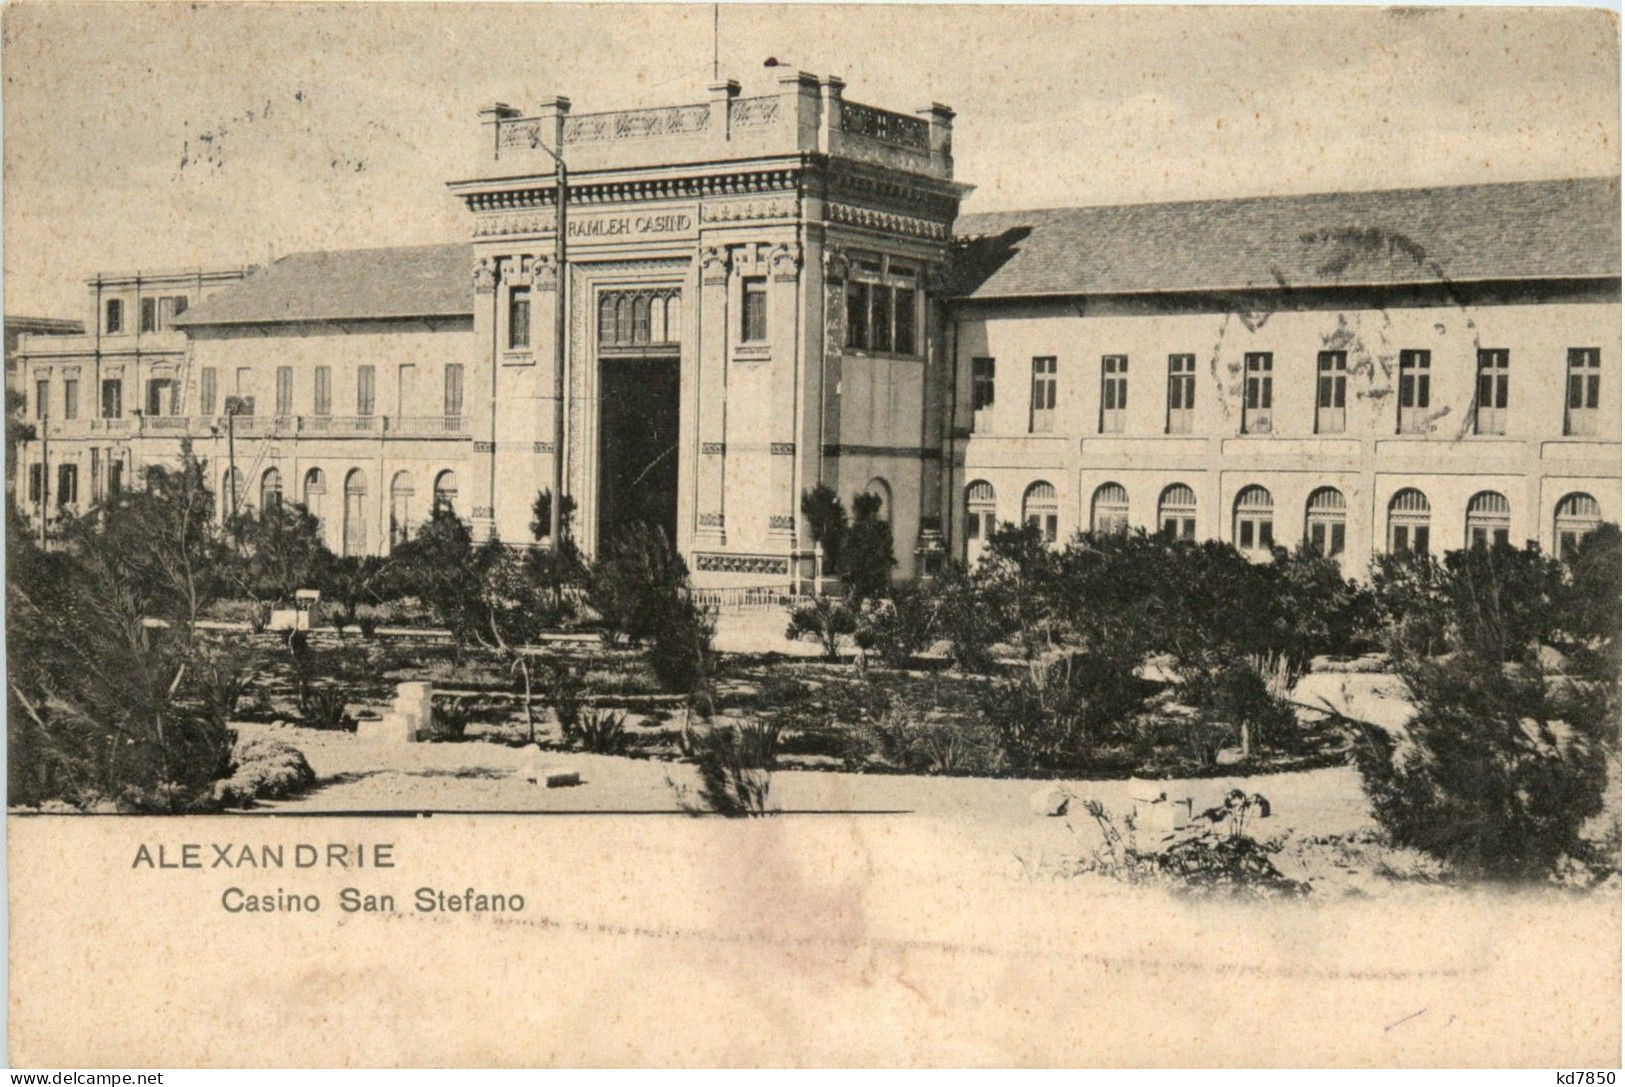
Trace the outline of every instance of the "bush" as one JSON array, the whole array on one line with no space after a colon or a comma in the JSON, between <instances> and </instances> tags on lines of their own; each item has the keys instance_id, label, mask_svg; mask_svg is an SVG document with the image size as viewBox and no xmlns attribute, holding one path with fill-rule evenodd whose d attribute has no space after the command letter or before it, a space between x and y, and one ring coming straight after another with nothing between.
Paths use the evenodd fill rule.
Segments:
<instances>
[{"instance_id":1,"label":"bush","mask_svg":"<svg viewBox=\"0 0 1625 1087\"><path fill-rule=\"evenodd\" d=\"M997 743L987 726L979 722L953 719L921 719L906 711L894 710L888 712L866 730L874 752L887 764L907 771L949 775L967 773L997 773L1003 765Z\"/></svg>"},{"instance_id":2,"label":"bush","mask_svg":"<svg viewBox=\"0 0 1625 1087\"><path fill-rule=\"evenodd\" d=\"M1300 732L1295 709L1278 691L1291 688L1291 678L1284 670L1285 658L1244 658L1208 659L1180 684L1180 697L1208 723L1233 727L1246 753L1252 754L1255 747L1270 751L1296 751Z\"/></svg>"},{"instance_id":3,"label":"bush","mask_svg":"<svg viewBox=\"0 0 1625 1087\"><path fill-rule=\"evenodd\" d=\"M460 741L465 738L466 730L473 718L473 708L469 700L461 698L448 698L433 702L432 708L432 719L434 735L438 740Z\"/></svg>"},{"instance_id":4,"label":"bush","mask_svg":"<svg viewBox=\"0 0 1625 1087\"><path fill-rule=\"evenodd\" d=\"M647 653L650 668L668 691L690 694L702 687L712 671L713 639L715 627L715 613L696 604L686 583L664 599L661 613L652 633Z\"/></svg>"},{"instance_id":5,"label":"bush","mask_svg":"<svg viewBox=\"0 0 1625 1087\"><path fill-rule=\"evenodd\" d=\"M749 725L738 728L725 726L708 729L698 741L697 766L700 777L699 806L688 804L685 793L679 794L691 814L712 813L730 817L757 817L770 814L768 803L773 765L776 760L778 728L771 725Z\"/></svg>"},{"instance_id":6,"label":"bush","mask_svg":"<svg viewBox=\"0 0 1625 1087\"><path fill-rule=\"evenodd\" d=\"M546 693L560 728L561 736L567 741L574 738L581 719L582 707L582 684L573 668L566 662L555 662L549 668L546 683Z\"/></svg>"},{"instance_id":7,"label":"bush","mask_svg":"<svg viewBox=\"0 0 1625 1087\"><path fill-rule=\"evenodd\" d=\"M930 596L918 588L908 586L895 589L890 598L873 598L863 600L855 622L855 640L864 650L873 649L888 667L901 669L909 666L915 654L930 644L933 627L933 613Z\"/></svg>"},{"instance_id":8,"label":"bush","mask_svg":"<svg viewBox=\"0 0 1625 1087\"><path fill-rule=\"evenodd\" d=\"M356 723L347 712L347 699L344 691L334 688L311 688L301 704L301 715L305 726L313 729L335 731L355 731Z\"/></svg>"},{"instance_id":9,"label":"bush","mask_svg":"<svg viewBox=\"0 0 1625 1087\"><path fill-rule=\"evenodd\" d=\"M227 807L248 807L257 799L278 799L297 795L313 785L317 778L302 752L285 742L271 738L258 737L238 741L233 750L229 778L215 783L213 794L216 801Z\"/></svg>"},{"instance_id":10,"label":"bush","mask_svg":"<svg viewBox=\"0 0 1625 1087\"><path fill-rule=\"evenodd\" d=\"M632 522L605 549L605 553L592 570L589 600L611 633L636 645L652 635L670 615L673 603L688 587L688 568L661 529L642 522Z\"/></svg>"},{"instance_id":11,"label":"bush","mask_svg":"<svg viewBox=\"0 0 1625 1087\"><path fill-rule=\"evenodd\" d=\"M625 749L629 740L625 731L626 713L589 708L581 715L578 725L573 731L573 737L584 751L597 754L621 754Z\"/></svg>"},{"instance_id":12,"label":"bush","mask_svg":"<svg viewBox=\"0 0 1625 1087\"><path fill-rule=\"evenodd\" d=\"M1467 654L1436 661L1409 661L1404 671L1415 715L1398 736L1376 726L1361 726L1355 748L1356 766L1378 822L1398 845L1417 848L1470 874L1508 880L1542 879L1551 874L1565 858L1586 858L1591 852L1581 836L1582 824L1602 809L1607 775L1607 746L1619 727L1604 695L1543 674L1534 663L1491 668Z\"/></svg>"},{"instance_id":13,"label":"bush","mask_svg":"<svg viewBox=\"0 0 1625 1087\"><path fill-rule=\"evenodd\" d=\"M848 530L842 550L845 565L844 576L854 602L882 595L890 587L891 571L896 564L890 523L878 517L882 499L871 493L859 493L852 498L853 522Z\"/></svg>"},{"instance_id":14,"label":"bush","mask_svg":"<svg viewBox=\"0 0 1625 1087\"><path fill-rule=\"evenodd\" d=\"M822 575L827 577L839 574L844 570L844 557L842 550L847 534L847 514L836 493L827 485L820 484L802 493L799 509L807 522L812 541L823 550Z\"/></svg>"},{"instance_id":15,"label":"bush","mask_svg":"<svg viewBox=\"0 0 1625 1087\"><path fill-rule=\"evenodd\" d=\"M842 639L856 630L857 624L853 611L846 601L834 596L822 595L809 598L792 598L788 605L790 620L785 633L786 639L797 640L806 636L814 638L823 647L825 659L838 661Z\"/></svg>"},{"instance_id":16,"label":"bush","mask_svg":"<svg viewBox=\"0 0 1625 1087\"><path fill-rule=\"evenodd\" d=\"M1134 717L1143 708L1146 685L1135 677L1131 663L1103 654L1074 654L1044 662L1032 662L1019 681L998 683L982 696L982 715L991 727L1008 765L1017 770L1069 771L1086 768L1091 747L1102 740L1130 734Z\"/></svg>"},{"instance_id":17,"label":"bush","mask_svg":"<svg viewBox=\"0 0 1625 1087\"><path fill-rule=\"evenodd\" d=\"M959 669L969 672L983 673L991 671L994 665L992 649L1008 631L1004 610L995 604L994 591L988 579L950 562L933 585L933 614L936 627L948 643L950 657Z\"/></svg>"}]
</instances>

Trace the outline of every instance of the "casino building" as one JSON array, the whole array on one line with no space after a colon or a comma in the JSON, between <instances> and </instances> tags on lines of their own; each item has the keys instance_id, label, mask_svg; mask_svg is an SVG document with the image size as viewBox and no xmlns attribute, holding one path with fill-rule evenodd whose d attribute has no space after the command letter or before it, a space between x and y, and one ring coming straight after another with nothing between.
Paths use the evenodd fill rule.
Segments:
<instances>
[{"instance_id":1,"label":"casino building","mask_svg":"<svg viewBox=\"0 0 1625 1087\"><path fill-rule=\"evenodd\" d=\"M481 112L468 174L448 187L470 212L469 239L449 245L293 254L259 269L194 274L185 312L166 315L182 347L145 355L123 315L140 305L95 287L93 334L19 346L29 412L49 435L22 445L30 515L86 506L191 439L219 476L221 505L303 501L340 553L384 553L440 504L471 521L477 536L529 542L532 505L561 463L578 543L592 554L628 519L651 519L672 533L701 586L780 587L813 576L817 556L797 507L802 491L824 482L843 496L875 492L893 529L901 578L927 573L945 557L974 559L993 524L1026 519L1057 541L1080 529L1134 526L1229 540L1254 555L1305 540L1360 572L1373 553L1499 539L1559 550L1598 521L1619 519L1620 200L1617 178L961 215L948 107L900 113L848 101L841 80L795 74L761 97L718 82L704 103L578 115L565 98L528 112L499 104ZM567 166L562 356L557 346L556 148ZM68 414L66 382L89 380L101 397Z\"/></svg>"}]
</instances>

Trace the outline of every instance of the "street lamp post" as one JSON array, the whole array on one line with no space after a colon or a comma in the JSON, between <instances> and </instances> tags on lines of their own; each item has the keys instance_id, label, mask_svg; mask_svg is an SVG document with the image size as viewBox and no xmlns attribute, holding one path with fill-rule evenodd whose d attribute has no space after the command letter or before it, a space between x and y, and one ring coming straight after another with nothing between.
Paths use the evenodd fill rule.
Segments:
<instances>
[{"instance_id":1,"label":"street lamp post","mask_svg":"<svg viewBox=\"0 0 1625 1087\"><path fill-rule=\"evenodd\" d=\"M568 186L568 169L560 152L537 141L537 145L554 160L556 171L555 196L556 212L555 235L555 294L554 317L555 360L554 373L554 457L552 497L550 504L549 528L550 539L555 550L560 547L563 521L562 513L564 489L564 447L566 339L566 241Z\"/></svg>"}]
</instances>

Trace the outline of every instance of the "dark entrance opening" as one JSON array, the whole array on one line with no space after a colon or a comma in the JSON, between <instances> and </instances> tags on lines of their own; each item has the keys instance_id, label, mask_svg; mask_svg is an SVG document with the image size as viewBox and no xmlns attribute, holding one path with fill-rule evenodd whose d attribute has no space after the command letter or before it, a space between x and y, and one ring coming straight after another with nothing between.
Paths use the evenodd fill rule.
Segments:
<instances>
[{"instance_id":1,"label":"dark entrance opening","mask_svg":"<svg viewBox=\"0 0 1625 1087\"><path fill-rule=\"evenodd\" d=\"M677 524L679 370L677 358L603 358L600 363L598 537L600 551L620 536L631 522L643 521L660 528L675 545Z\"/></svg>"}]
</instances>

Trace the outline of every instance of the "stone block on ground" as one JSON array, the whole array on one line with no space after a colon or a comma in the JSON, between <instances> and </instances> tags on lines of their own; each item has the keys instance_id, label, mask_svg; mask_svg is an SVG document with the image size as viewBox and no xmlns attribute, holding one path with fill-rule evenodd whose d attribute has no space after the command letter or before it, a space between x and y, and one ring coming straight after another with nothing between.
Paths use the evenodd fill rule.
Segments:
<instances>
[{"instance_id":1,"label":"stone block on ground","mask_svg":"<svg viewBox=\"0 0 1625 1087\"><path fill-rule=\"evenodd\" d=\"M1029 797L1029 806L1034 814L1043 816L1056 817L1067 815L1073 797L1068 791L1057 786L1052 786L1039 789Z\"/></svg>"}]
</instances>

